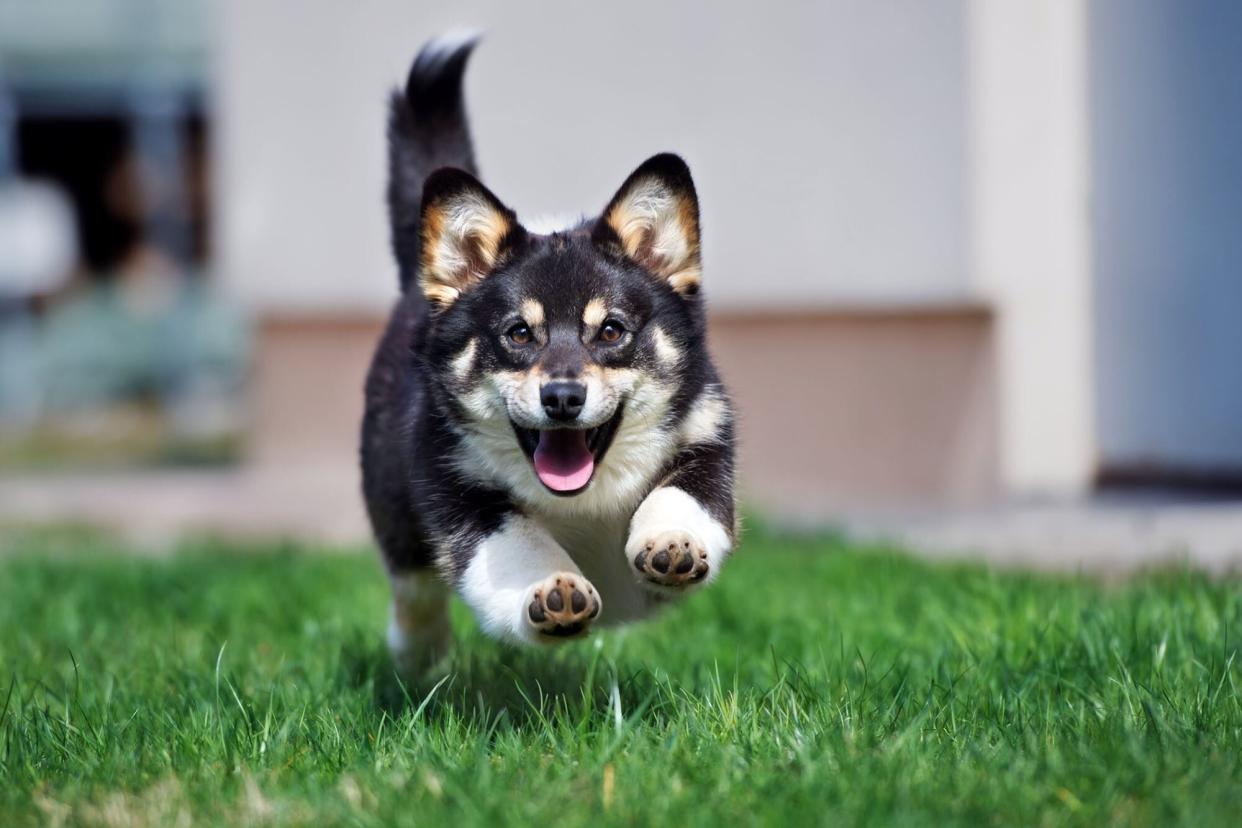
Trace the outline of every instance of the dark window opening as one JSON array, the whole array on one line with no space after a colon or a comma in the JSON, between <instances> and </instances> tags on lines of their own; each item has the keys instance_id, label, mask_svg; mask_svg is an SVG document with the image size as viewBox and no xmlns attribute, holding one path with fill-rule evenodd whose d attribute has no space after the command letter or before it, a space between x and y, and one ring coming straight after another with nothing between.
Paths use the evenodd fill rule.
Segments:
<instances>
[{"instance_id":1,"label":"dark window opening","mask_svg":"<svg viewBox=\"0 0 1242 828\"><path fill-rule=\"evenodd\" d=\"M210 255L208 126L202 114L194 111L174 116L168 123L145 124L128 113L54 114L23 114L19 97L17 135L18 170L25 177L52 181L62 187L73 204L77 226L81 275L91 280L107 280L141 253L154 253L175 263L193 275L201 272ZM160 153L144 153L139 146L154 133Z\"/></svg>"}]
</instances>

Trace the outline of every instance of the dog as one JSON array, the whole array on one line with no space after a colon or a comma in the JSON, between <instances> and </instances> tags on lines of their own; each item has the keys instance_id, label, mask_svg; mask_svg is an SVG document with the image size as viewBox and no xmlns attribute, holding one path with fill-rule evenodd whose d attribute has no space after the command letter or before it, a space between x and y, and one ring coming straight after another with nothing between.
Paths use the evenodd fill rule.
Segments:
<instances>
[{"instance_id":1,"label":"dog","mask_svg":"<svg viewBox=\"0 0 1242 828\"><path fill-rule=\"evenodd\" d=\"M447 601L454 587L489 635L514 643L556 642L580 636L597 624L633 621L714 580L735 544L734 410L706 349L698 200L687 164L674 154L655 155L632 172L600 215L540 234L523 227L515 214L478 180L461 85L477 37L433 40L418 53L403 87L390 100L388 206L401 290L367 376L361 446L363 489L370 520L391 579L394 600L387 641L397 663L411 667L435 659L448 641Z\"/></svg>"}]
</instances>

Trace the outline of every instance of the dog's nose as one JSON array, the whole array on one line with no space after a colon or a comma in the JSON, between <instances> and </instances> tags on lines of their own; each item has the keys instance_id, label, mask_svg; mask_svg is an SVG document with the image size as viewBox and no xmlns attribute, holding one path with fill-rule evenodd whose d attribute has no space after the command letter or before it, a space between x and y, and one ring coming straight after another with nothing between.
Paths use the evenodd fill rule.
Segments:
<instances>
[{"instance_id":1,"label":"dog's nose","mask_svg":"<svg viewBox=\"0 0 1242 828\"><path fill-rule=\"evenodd\" d=\"M554 420L567 421L575 419L580 413L585 404L587 390L584 384L570 381L553 381L541 387L541 402L547 415Z\"/></svg>"}]
</instances>

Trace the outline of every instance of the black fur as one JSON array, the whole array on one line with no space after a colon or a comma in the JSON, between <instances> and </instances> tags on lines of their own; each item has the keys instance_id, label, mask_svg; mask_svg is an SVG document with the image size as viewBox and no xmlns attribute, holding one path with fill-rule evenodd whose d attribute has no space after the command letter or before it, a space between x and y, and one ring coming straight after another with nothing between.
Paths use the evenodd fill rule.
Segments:
<instances>
[{"instance_id":1,"label":"black fur","mask_svg":"<svg viewBox=\"0 0 1242 828\"><path fill-rule=\"evenodd\" d=\"M392 227L392 246L399 266L400 284L404 292L417 274L419 257L421 195L427 174L440 167L454 167L477 175L462 86L465 67L478 39L469 37L449 48L426 48L420 52L410 70L405 87L391 96L388 128L389 162L388 202Z\"/></svg>"},{"instance_id":2,"label":"black fur","mask_svg":"<svg viewBox=\"0 0 1242 828\"><path fill-rule=\"evenodd\" d=\"M528 234L517 225L503 240L500 259L489 274L445 308L431 305L418 287L424 211L439 200L470 188L507 211L473 176L474 162L461 92L462 73L474 41L450 51L423 51L414 63L404 92L393 96L389 128L392 243L400 267L402 290L367 377L361 453L365 499L377 539L392 572L436 565L450 581L459 577L479 542L499 528L509 514L530 511L504 484L463 468L463 440L471 425L460 388L499 372L523 372L537 365L548 375L575 376L586 369L627 369L677 382L662 419L650 427L675 430L705 390L725 395L706 348L704 310L696 291L678 292L625 254L615 231L601 217L551 235ZM667 481L687 491L731 532L734 521L732 420L727 416L714 440L677 449L663 468L653 469L647 491ZM586 302L601 296L626 332L619 343L583 342L577 334ZM547 315L548 340L536 348L517 347L506 337L523 299L539 299ZM650 160L634 174L657 175L687 199L698 219L689 170L677 156L661 155ZM661 361L655 337L662 335L683 357L674 369ZM477 348L465 379L451 366L472 341ZM617 423L649 416L629 403L618 408ZM601 463L608 458L607 433L596 450ZM515 426L513 440L522 441L521 429ZM457 169L433 172L446 163Z\"/></svg>"}]
</instances>

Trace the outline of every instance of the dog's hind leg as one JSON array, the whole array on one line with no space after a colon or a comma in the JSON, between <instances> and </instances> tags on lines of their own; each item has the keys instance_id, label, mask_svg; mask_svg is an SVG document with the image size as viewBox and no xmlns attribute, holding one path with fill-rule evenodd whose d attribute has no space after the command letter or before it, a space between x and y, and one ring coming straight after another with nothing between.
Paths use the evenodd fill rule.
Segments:
<instances>
[{"instance_id":1,"label":"dog's hind leg","mask_svg":"<svg viewBox=\"0 0 1242 828\"><path fill-rule=\"evenodd\" d=\"M398 671L407 675L413 675L433 664L447 651L451 637L448 613L450 589L433 569L417 569L395 573L391 577L393 596L390 621L387 633L387 644Z\"/></svg>"}]
</instances>

